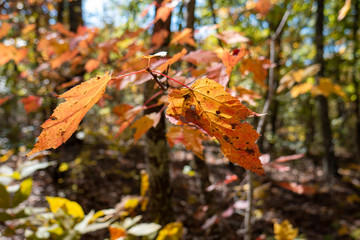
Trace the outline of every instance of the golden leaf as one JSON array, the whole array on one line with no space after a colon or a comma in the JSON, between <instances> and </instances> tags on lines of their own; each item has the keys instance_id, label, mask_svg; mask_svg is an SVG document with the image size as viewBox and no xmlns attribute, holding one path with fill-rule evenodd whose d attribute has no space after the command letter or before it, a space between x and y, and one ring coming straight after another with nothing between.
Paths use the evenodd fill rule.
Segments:
<instances>
[{"instance_id":1,"label":"golden leaf","mask_svg":"<svg viewBox=\"0 0 360 240\"><path fill-rule=\"evenodd\" d=\"M42 124L43 131L41 133L37 142L32 150L26 155L28 156L34 153L51 148L55 149L68 140L75 131L85 115L92 107L103 95L106 89L107 84L111 79L111 77L107 72L104 76L93 78L73 88L58 97L66 98L66 102L60 104L54 111L50 118Z\"/></svg>"}]
</instances>

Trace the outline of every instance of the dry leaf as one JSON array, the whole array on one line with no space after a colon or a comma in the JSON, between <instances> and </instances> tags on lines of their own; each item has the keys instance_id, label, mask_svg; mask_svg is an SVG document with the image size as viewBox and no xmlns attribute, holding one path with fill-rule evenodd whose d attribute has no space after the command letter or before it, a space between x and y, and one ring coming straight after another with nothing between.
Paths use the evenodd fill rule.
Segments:
<instances>
[{"instance_id":1,"label":"dry leaf","mask_svg":"<svg viewBox=\"0 0 360 240\"><path fill-rule=\"evenodd\" d=\"M144 115L139 119L134 122L131 126L131 128L136 128L136 130L134 134L134 143L136 143L140 138L143 135L153 126L154 121L146 115Z\"/></svg>"},{"instance_id":2,"label":"dry leaf","mask_svg":"<svg viewBox=\"0 0 360 240\"><path fill-rule=\"evenodd\" d=\"M87 81L73 88L58 97L64 98L66 102L60 104L54 111L50 118L42 124L43 131L41 133L37 142L32 150L27 155L27 156L40 151L52 148L56 149L58 147L63 143L67 141L76 130L81 121L85 115L92 107L103 95L106 89L106 87L111 78L110 74L108 72L103 76L98 76Z\"/></svg>"},{"instance_id":3,"label":"dry leaf","mask_svg":"<svg viewBox=\"0 0 360 240\"><path fill-rule=\"evenodd\" d=\"M259 158L261 154L255 141L258 139L259 135L248 122L241 122L251 116L255 116L256 114L243 105L237 98L233 97L225 91L223 86L210 79L203 78L196 81L190 88L176 89L172 89L169 95L169 105L167 111L167 115L180 121L187 124L191 123L196 125L203 129L210 135L215 137L220 143L222 152L231 161L260 175L265 175Z\"/></svg>"}]
</instances>

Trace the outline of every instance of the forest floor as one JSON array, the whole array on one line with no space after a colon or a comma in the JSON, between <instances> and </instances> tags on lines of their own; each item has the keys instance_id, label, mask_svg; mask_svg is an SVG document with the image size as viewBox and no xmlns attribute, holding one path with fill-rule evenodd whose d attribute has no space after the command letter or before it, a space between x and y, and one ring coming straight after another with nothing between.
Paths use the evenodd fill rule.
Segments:
<instances>
[{"instance_id":1,"label":"forest floor","mask_svg":"<svg viewBox=\"0 0 360 240\"><path fill-rule=\"evenodd\" d=\"M273 239L274 234L273 227L274 222L281 222L286 219L295 227L299 229L300 239L360 239L360 170L358 165L346 165L345 159L339 171L340 175L339 180L334 180L329 184L321 178L321 170L314 160L305 157L300 159L283 163L274 166L266 164L266 177L255 177L255 190L254 195L256 208L254 212L253 232L254 240ZM206 187L205 191L198 172L193 170L197 167L191 154L180 150L171 151L171 185L173 189L173 203L176 220L184 224L185 239L243 239L243 230L244 210L246 206L246 190L248 186L245 171L237 166L230 165L217 150L210 147L206 152L208 171L211 185ZM96 210L114 208L126 195L139 195L140 189L140 171L146 168L141 147L135 147L124 155L117 151L91 147L85 147L77 158L77 165L72 167L69 171L59 173L56 167L50 167L35 174L32 194L28 201L29 205L47 207L45 196L57 196L64 197L77 202L81 205L86 213L92 209ZM82 239L103 239L109 237L107 229L84 235ZM54 154L64 161L74 161L73 157L64 149Z\"/></svg>"}]
</instances>

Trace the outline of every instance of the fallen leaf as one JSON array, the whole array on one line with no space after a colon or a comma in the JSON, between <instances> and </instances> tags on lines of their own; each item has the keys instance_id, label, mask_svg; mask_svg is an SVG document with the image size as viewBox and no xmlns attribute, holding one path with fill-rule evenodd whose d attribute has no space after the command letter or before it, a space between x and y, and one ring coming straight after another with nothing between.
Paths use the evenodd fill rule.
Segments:
<instances>
[{"instance_id":1,"label":"fallen leaf","mask_svg":"<svg viewBox=\"0 0 360 240\"><path fill-rule=\"evenodd\" d=\"M121 238L126 236L126 231L124 229L119 227L114 227L110 226L108 227L110 234L110 240L117 240Z\"/></svg>"},{"instance_id":2,"label":"fallen leaf","mask_svg":"<svg viewBox=\"0 0 360 240\"><path fill-rule=\"evenodd\" d=\"M27 156L40 151L52 148L56 149L58 147L63 143L67 141L76 130L81 121L85 115L92 107L103 95L106 89L106 87L111 78L110 74L107 73L103 76L98 76L87 81L73 88L58 97L64 98L66 102L60 104L54 111L50 118L42 124L43 131L41 133L38 141L33 148L27 155Z\"/></svg>"},{"instance_id":3,"label":"fallen leaf","mask_svg":"<svg viewBox=\"0 0 360 240\"><path fill-rule=\"evenodd\" d=\"M280 224L275 222L274 225L274 229L275 239L278 240L294 240L298 235L298 230L297 228L293 228L292 224L287 220L285 220Z\"/></svg>"},{"instance_id":4,"label":"fallen leaf","mask_svg":"<svg viewBox=\"0 0 360 240\"><path fill-rule=\"evenodd\" d=\"M169 105L167 111L167 115L186 124L194 124L201 128L211 136L214 136L220 143L221 150L228 159L233 162L260 175L265 174L259 159L261 154L255 141L258 139L259 135L248 122L241 122L249 117L258 115L242 104L237 98L233 97L225 91L223 86L210 79L203 78L196 81L190 88L172 89L169 94Z\"/></svg>"}]
</instances>

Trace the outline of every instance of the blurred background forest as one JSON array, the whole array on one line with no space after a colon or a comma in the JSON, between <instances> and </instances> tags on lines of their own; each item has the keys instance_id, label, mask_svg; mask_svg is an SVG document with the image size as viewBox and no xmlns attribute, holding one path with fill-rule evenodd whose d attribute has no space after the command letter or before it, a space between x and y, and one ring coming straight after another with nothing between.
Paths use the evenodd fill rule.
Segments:
<instances>
[{"instance_id":1,"label":"blurred background forest","mask_svg":"<svg viewBox=\"0 0 360 240\"><path fill-rule=\"evenodd\" d=\"M0 239L260 239L360 239L360 127L359 0L326 1L322 0L244 0L234 1L212 0L146 0L142 1L126 0L0 0ZM151 68L159 70L187 85L202 77L210 78L227 87L227 91L256 113L267 113L247 120L262 136L257 140L266 176L256 176L224 158L217 141L203 134L193 135L171 124L165 117L166 93L161 93L148 73L140 73L112 80L104 95L87 114L72 137L57 149L51 149L27 157L41 131L41 126L63 100L56 97L74 86L109 71L115 77L145 69L149 61L141 57L166 50L167 58L151 57ZM143 123L139 120L144 113L155 117L160 122L145 134L140 132ZM172 63L171 68L161 67L168 58ZM244 48L248 50L246 56L239 58ZM179 87L176 83L169 81L170 87Z\"/></svg>"}]
</instances>

